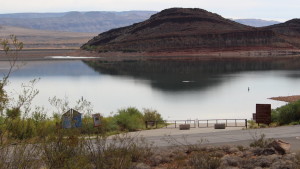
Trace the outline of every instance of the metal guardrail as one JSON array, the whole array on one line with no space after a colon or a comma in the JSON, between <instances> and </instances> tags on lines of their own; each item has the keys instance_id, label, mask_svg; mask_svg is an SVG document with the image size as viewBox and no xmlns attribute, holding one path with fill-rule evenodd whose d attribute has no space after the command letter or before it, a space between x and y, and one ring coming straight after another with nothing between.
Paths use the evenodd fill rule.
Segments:
<instances>
[{"instance_id":1,"label":"metal guardrail","mask_svg":"<svg viewBox=\"0 0 300 169\"><path fill-rule=\"evenodd\" d=\"M197 126L196 120L165 120L166 125L167 123L166 128L175 128L179 127L180 124L190 124L190 128L196 128Z\"/></svg>"},{"instance_id":2,"label":"metal guardrail","mask_svg":"<svg viewBox=\"0 0 300 169\"><path fill-rule=\"evenodd\" d=\"M203 128L214 127L214 124L223 123L224 123L226 127L246 127L246 128L248 127L247 120L248 119L209 119L205 120L198 120L198 128Z\"/></svg>"},{"instance_id":3,"label":"metal guardrail","mask_svg":"<svg viewBox=\"0 0 300 169\"><path fill-rule=\"evenodd\" d=\"M190 128L205 128L214 127L215 124L224 123L225 125L225 127L248 127L247 120L248 119L208 119L204 120L165 120L164 123L166 128L175 128L179 127L180 124L190 124ZM145 121L146 128L153 127L157 128L158 123L159 124L162 124L162 122L154 121Z\"/></svg>"}]
</instances>

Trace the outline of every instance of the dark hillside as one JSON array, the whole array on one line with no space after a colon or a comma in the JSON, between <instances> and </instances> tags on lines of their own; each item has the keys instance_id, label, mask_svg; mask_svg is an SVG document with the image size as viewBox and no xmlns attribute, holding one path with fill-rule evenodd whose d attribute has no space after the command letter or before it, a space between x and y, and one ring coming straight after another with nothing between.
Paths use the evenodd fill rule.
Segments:
<instances>
[{"instance_id":1,"label":"dark hillside","mask_svg":"<svg viewBox=\"0 0 300 169\"><path fill-rule=\"evenodd\" d=\"M297 46L297 43L288 42L286 37L280 36L280 30L267 28L256 28L244 25L222 17L219 15L201 9L179 8L170 8L162 11L156 14L151 16L148 20L129 26L111 30L100 34L81 47L84 49L95 49L100 52L107 51L140 52L163 52L176 51L199 50L216 50L225 49L227 50L263 48L293 48ZM297 24L293 23L292 25L297 25L292 29L296 33L298 29ZM288 33L283 35L289 35Z\"/></svg>"}]
</instances>

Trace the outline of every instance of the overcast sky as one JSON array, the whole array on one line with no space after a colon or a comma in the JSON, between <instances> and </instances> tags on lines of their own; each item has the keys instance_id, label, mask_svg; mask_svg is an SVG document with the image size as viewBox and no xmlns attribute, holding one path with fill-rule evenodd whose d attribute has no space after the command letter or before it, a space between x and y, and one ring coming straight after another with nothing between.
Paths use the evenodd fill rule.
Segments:
<instances>
[{"instance_id":1,"label":"overcast sky","mask_svg":"<svg viewBox=\"0 0 300 169\"><path fill-rule=\"evenodd\" d=\"M282 21L294 18L300 18L300 0L1 0L0 7L0 13L9 13L32 12L55 12L78 11L117 11L140 10L146 10L159 11L167 8L176 7L182 7L201 8L221 15L227 18L257 18L273 20L280 20Z\"/></svg>"}]
</instances>

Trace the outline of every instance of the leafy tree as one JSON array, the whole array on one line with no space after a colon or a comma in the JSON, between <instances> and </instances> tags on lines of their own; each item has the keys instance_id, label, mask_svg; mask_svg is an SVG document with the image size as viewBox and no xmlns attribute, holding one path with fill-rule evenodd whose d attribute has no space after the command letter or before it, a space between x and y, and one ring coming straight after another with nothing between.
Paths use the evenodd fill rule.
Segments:
<instances>
[{"instance_id":1,"label":"leafy tree","mask_svg":"<svg viewBox=\"0 0 300 169\"><path fill-rule=\"evenodd\" d=\"M157 112L157 110L154 110L145 108L144 110L143 108L144 120L147 121L153 121L162 122L163 120L160 113Z\"/></svg>"}]
</instances>

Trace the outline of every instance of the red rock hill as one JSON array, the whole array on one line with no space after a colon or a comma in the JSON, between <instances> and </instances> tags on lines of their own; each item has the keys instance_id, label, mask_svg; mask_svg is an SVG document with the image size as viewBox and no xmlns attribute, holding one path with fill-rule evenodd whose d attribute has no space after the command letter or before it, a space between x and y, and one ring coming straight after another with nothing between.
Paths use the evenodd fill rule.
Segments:
<instances>
[{"instance_id":1,"label":"red rock hill","mask_svg":"<svg viewBox=\"0 0 300 169\"><path fill-rule=\"evenodd\" d=\"M92 39L82 46L82 49L91 49L101 52L112 51L135 52L172 52L176 51L203 50L237 50L250 49L273 48L300 48L300 22L298 18L284 23L262 28L256 28L240 24L236 22L226 19L219 15L201 9L179 8L170 8L151 16L148 20L125 27L111 30L100 34Z\"/></svg>"}]
</instances>

